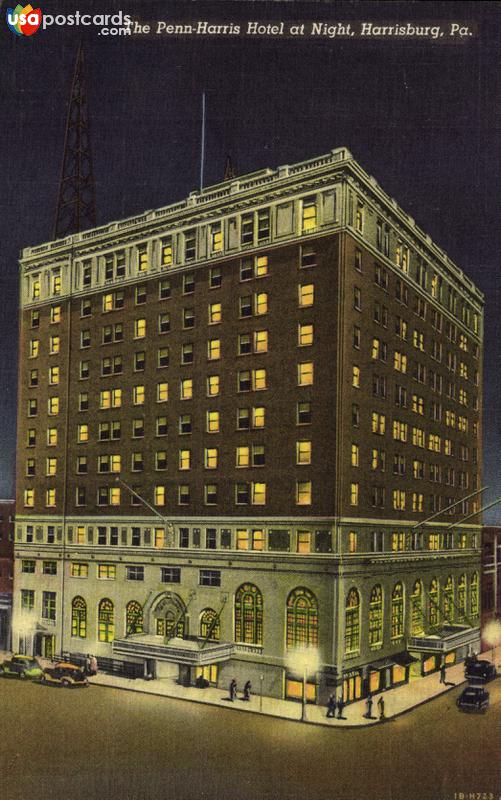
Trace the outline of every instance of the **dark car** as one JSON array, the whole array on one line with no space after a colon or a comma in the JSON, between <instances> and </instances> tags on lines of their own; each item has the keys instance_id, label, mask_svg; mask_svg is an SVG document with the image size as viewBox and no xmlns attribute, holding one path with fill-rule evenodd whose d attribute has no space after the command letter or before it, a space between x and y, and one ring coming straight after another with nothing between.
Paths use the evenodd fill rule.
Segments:
<instances>
[{"instance_id":1,"label":"dark car","mask_svg":"<svg viewBox=\"0 0 501 800\"><path fill-rule=\"evenodd\" d=\"M19 654L15 654L9 659L0 664L0 675L7 677L17 677L23 679L28 679L35 680L41 678L43 671L38 662L35 658L28 656Z\"/></svg>"},{"instance_id":2,"label":"dark car","mask_svg":"<svg viewBox=\"0 0 501 800\"><path fill-rule=\"evenodd\" d=\"M457 699L456 704L461 711L485 712L489 705L489 694L482 686L468 686Z\"/></svg>"},{"instance_id":3,"label":"dark car","mask_svg":"<svg viewBox=\"0 0 501 800\"><path fill-rule=\"evenodd\" d=\"M44 670L41 682L47 685L54 685L66 688L84 687L88 686L88 680L82 668L76 665L66 662L57 662L55 666Z\"/></svg>"},{"instance_id":4,"label":"dark car","mask_svg":"<svg viewBox=\"0 0 501 800\"><path fill-rule=\"evenodd\" d=\"M480 659L467 659L465 663L465 678L472 682L484 683L494 679L497 675L496 666L487 660Z\"/></svg>"}]
</instances>

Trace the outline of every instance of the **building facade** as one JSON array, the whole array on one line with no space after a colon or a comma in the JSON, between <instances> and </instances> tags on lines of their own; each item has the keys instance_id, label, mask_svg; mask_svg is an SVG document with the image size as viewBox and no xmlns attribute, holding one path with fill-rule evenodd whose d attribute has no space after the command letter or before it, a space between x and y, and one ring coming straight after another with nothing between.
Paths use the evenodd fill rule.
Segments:
<instances>
[{"instance_id":1,"label":"building facade","mask_svg":"<svg viewBox=\"0 0 501 800\"><path fill-rule=\"evenodd\" d=\"M349 701L462 657L479 643L480 520L481 448L482 294L343 147L305 163L264 170L193 193L183 202L23 251L21 262L21 320L17 483L15 647L40 654L95 652L103 664L124 661L158 677L174 675L187 684L201 674L212 683L248 680L273 697L299 697L302 691L298 647L317 647L322 665L308 681L308 699L322 701L337 686Z\"/></svg>"},{"instance_id":2,"label":"building facade","mask_svg":"<svg viewBox=\"0 0 501 800\"><path fill-rule=\"evenodd\" d=\"M15 500L0 500L0 650L9 650L11 640L11 621L12 611L14 559L14 534Z\"/></svg>"},{"instance_id":3,"label":"building facade","mask_svg":"<svg viewBox=\"0 0 501 800\"><path fill-rule=\"evenodd\" d=\"M481 630L493 619L501 619L501 528L493 526L484 526L482 530L482 567L481 590ZM482 636L481 649L485 651L491 648L491 643L486 641Z\"/></svg>"}]
</instances>

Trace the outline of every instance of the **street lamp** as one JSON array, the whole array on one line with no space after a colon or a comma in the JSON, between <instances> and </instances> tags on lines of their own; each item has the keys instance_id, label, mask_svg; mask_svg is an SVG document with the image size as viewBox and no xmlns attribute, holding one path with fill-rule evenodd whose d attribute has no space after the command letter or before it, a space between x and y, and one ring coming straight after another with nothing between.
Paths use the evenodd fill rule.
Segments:
<instances>
[{"instance_id":1,"label":"street lamp","mask_svg":"<svg viewBox=\"0 0 501 800\"><path fill-rule=\"evenodd\" d=\"M496 648L501 642L501 622L495 619L488 622L485 626L482 632L482 637L487 644L492 647L492 662L495 663L494 653Z\"/></svg>"},{"instance_id":2,"label":"street lamp","mask_svg":"<svg viewBox=\"0 0 501 800\"><path fill-rule=\"evenodd\" d=\"M302 674L303 681L302 690L302 702L301 721L306 721L306 685L308 676L315 675L320 667L320 658L318 650L313 647L298 647L291 651L288 658L288 666L294 672Z\"/></svg>"},{"instance_id":3,"label":"street lamp","mask_svg":"<svg viewBox=\"0 0 501 800\"><path fill-rule=\"evenodd\" d=\"M260 681L260 712L262 712L263 708L263 689L264 675L262 672L259 677Z\"/></svg>"}]
</instances>

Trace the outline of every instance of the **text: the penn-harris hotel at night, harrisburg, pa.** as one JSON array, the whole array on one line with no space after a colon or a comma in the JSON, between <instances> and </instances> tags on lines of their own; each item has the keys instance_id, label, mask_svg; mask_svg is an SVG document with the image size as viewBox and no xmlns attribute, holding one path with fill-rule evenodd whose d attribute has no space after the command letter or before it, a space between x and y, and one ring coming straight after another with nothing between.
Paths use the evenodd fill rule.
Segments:
<instances>
[{"instance_id":1,"label":"text: the penn-harris hotel at night, harrisburg, pa.","mask_svg":"<svg viewBox=\"0 0 501 800\"><path fill-rule=\"evenodd\" d=\"M459 40L477 35L476 26L470 22L448 21L436 21L432 24L420 21L396 22L373 22L369 21L331 22L325 21L309 22L274 21L218 22L203 20L184 22L168 20L159 20L153 23L134 20L129 28L131 34L148 34L153 33L171 36L224 36L308 38L388 38L419 39L419 38Z\"/></svg>"}]
</instances>

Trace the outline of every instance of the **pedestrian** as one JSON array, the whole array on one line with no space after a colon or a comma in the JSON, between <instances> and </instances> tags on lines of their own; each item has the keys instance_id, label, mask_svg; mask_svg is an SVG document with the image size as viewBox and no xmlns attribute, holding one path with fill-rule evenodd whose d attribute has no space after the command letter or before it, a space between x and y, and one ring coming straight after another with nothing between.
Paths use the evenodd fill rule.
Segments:
<instances>
[{"instance_id":1,"label":"pedestrian","mask_svg":"<svg viewBox=\"0 0 501 800\"><path fill-rule=\"evenodd\" d=\"M369 693L366 699L366 712L365 717L368 719L372 719L372 713L373 701L371 693Z\"/></svg>"},{"instance_id":2,"label":"pedestrian","mask_svg":"<svg viewBox=\"0 0 501 800\"><path fill-rule=\"evenodd\" d=\"M385 702L383 697L381 696L378 701L377 705L379 712L379 720L382 721L385 719Z\"/></svg>"},{"instance_id":3,"label":"pedestrian","mask_svg":"<svg viewBox=\"0 0 501 800\"><path fill-rule=\"evenodd\" d=\"M235 679L234 677L230 683L229 690L229 700L233 702L235 700L237 691L237 683Z\"/></svg>"},{"instance_id":4,"label":"pedestrian","mask_svg":"<svg viewBox=\"0 0 501 800\"><path fill-rule=\"evenodd\" d=\"M446 685L446 666L443 662L440 668L440 678L439 683L442 684Z\"/></svg>"},{"instance_id":5,"label":"pedestrian","mask_svg":"<svg viewBox=\"0 0 501 800\"><path fill-rule=\"evenodd\" d=\"M331 694L328 701L327 708L327 712L326 717L329 718L335 718L336 706L337 706L335 696Z\"/></svg>"},{"instance_id":6,"label":"pedestrian","mask_svg":"<svg viewBox=\"0 0 501 800\"><path fill-rule=\"evenodd\" d=\"M91 654L89 657L89 674L92 675L96 675L98 671L98 664L97 660L95 656Z\"/></svg>"},{"instance_id":7,"label":"pedestrian","mask_svg":"<svg viewBox=\"0 0 501 800\"><path fill-rule=\"evenodd\" d=\"M342 697L338 700L337 704L338 712L338 719L346 719L343 715L343 711L346 704L342 698Z\"/></svg>"},{"instance_id":8,"label":"pedestrian","mask_svg":"<svg viewBox=\"0 0 501 800\"><path fill-rule=\"evenodd\" d=\"M85 669L87 676L91 674L90 659L90 654L87 654L85 660Z\"/></svg>"},{"instance_id":9,"label":"pedestrian","mask_svg":"<svg viewBox=\"0 0 501 800\"><path fill-rule=\"evenodd\" d=\"M252 688L250 679L249 681L248 679L244 686L243 694L243 698L241 698L245 701L250 701L251 688Z\"/></svg>"}]
</instances>

